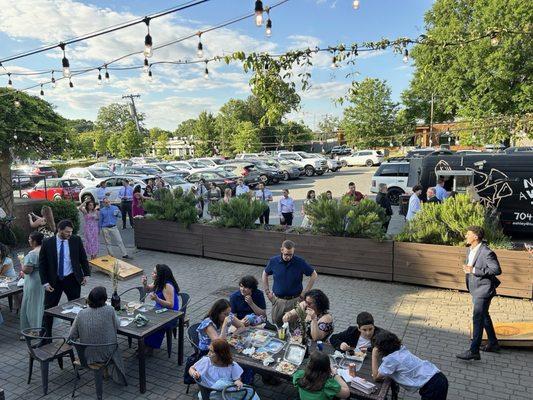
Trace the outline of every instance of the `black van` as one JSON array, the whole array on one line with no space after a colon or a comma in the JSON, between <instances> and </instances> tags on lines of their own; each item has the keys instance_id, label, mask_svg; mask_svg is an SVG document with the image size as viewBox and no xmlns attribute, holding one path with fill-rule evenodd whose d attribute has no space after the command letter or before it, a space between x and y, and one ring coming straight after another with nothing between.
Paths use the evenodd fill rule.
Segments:
<instances>
[{"instance_id":1,"label":"black van","mask_svg":"<svg viewBox=\"0 0 533 400\"><path fill-rule=\"evenodd\" d=\"M422 185L424 195L428 187L434 187L439 177L446 178L445 189L459 193L468 192L479 199L486 207L496 208L500 213L500 217L504 230L508 233L525 233L533 236L533 155L525 153L504 154L500 153L479 153L473 154L430 155L424 158L411 160L408 186L411 187L418 183Z\"/></svg>"}]
</instances>

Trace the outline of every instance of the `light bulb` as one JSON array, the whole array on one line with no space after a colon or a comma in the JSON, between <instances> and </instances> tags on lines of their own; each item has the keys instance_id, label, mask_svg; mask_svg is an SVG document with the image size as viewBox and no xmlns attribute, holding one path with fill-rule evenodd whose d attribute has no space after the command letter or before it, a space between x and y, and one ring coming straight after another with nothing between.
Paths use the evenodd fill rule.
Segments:
<instances>
[{"instance_id":1,"label":"light bulb","mask_svg":"<svg viewBox=\"0 0 533 400\"><path fill-rule=\"evenodd\" d=\"M67 144L70 143L68 138L66 138L65 141Z\"/></svg>"},{"instance_id":2,"label":"light bulb","mask_svg":"<svg viewBox=\"0 0 533 400\"><path fill-rule=\"evenodd\" d=\"M353 2L353 6L354 10L357 10L358 9L360 5L360 1L358 0L354 0Z\"/></svg>"},{"instance_id":3,"label":"light bulb","mask_svg":"<svg viewBox=\"0 0 533 400\"><path fill-rule=\"evenodd\" d=\"M98 72L99 70L98 74L97 81L99 85L102 85L103 81L102 83L101 69L99 67Z\"/></svg>"},{"instance_id":4,"label":"light bulb","mask_svg":"<svg viewBox=\"0 0 533 400\"><path fill-rule=\"evenodd\" d=\"M260 27L262 25L263 21L263 13L264 11L262 1L258 0L255 3L255 20L256 26Z\"/></svg>"},{"instance_id":5,"label":"light bulb","mask_svg":"<svg viewBox=\"0 0 533 400\"><path fill-rule=\"evenodd\" d=\"M407 49L404 49L403 61L404 63L408 63L409 61L409 53Z\"/></svg>"},{"instance_id":6,"label":"light bulb","mask_svg":"<svg viewBox=\"0 0 533 400\"><path fill-rule=\"evenodd\" d=\"M150 34L147 34L145 37L144 57L148 58L152 57L153 53L152 42L152 38Z\"/></svg>"},{"instance_id":7,"label":"light bulb","mask_svg":"<svg viewBox=\"0 0 533 400\"><path fill-rule=\"evenodd\" d=\"M151 68L148 72L148 79L151 83L153 79Z\"/></svg>"},{"instance_id":8,"label":"light bulb","mask_svg":"<svg viewBox=\"0 0 533 400\"><path fill-rule=\"evenodd\" d=\"M499 45L500 41L499 35L496 33L492 33L490 41L492 46L495 47Z\"/></svg>"},{"instance_id":9,"label":"light bulb","mask_svg":"<svg viewBox=\"0 0 533 400\"><path fill-rule=\"evenodd\" d=\"M11 73L8 73L8 83L7 87L12 89L13 88L13 84L11 78Z\"/></svg>"},{"instance_id":10,"label":"light bulb","mask_svg":"<svg viewBox=\"0 0 533 400\"><path fill-rule=\"evenodd\" d=\"M204 74L204 78L207 79L209 78L209 72L207 67L206 66Z\"/></svg>"},{"instance_id":11,"label":"light bulb","mask_svg":"<svg viewBox=\"0 0 533 400\"><path fill-rule=\"evenodd\" d=\"M267 20L266 27L266 35L267 37L271 37L272 33L272 22L270 18Z\"/></svg>"},{"instance_id":12,"label":"light bulb","mask_svg":"<svg viewBox=\"0 0 533 400\"><path fill-rule=\"evenodd\" d=\"M395 146L394 145L392 141L389 143L390 148L391 147Z\"/></svg>"},{"instance_id":13,"label":"light bulb","mask_svg":"<svg viewBox=\"0 0 533 400\"><path fill-rule=\"evenodd\" d=\"M74 88L73 82L72 82L70 78L69 79L69 86L70 88Z\"/></svg>"},{"instance_id":14,"label":"light bulb","mask_svg":"<svg viewBox=\"0 0 533 400\"><path fill-rule=\"evenodd\" d=\"M143 71L146 73L148 72L149 68L149 64L147 58L144 59Z\"/></svg>"},{"instance_id":15,"label":"light bulb","mask_svg":"<svg viewBox=\"0 0 533 400\"><path fill-rule=\"evenodd\" d=\"M43 85L41 84L40 96L43 97L44 97L44 94Z\"/></svg>"},{"instance_id":16,"label":"light bulb","mask_svg":"<svg viewBox=\"0 0 533 400\"><path fill-rule=\"evenodd\" d=\"M105 82L108 83L110 82L110 77L109 73L107 69L107 68L106 66L105 73Z\"/></svg>"},{"instance_id":17,"label":"light bulb","mask_svg":"<svg viewBox=\"0 0 533 400\"><path fill-rule=\"evenodd\" d=\"M336 56L333 56L331 67L332 68L336 68L338 67L337 60Z\"/></svg>"},{"instance_id":18,"label":"light bulb","mask_svg":"<svg viewBox=\"0 0 533 400\"><path fill-rule=\"evenodd\" d=\"M43 140L42 136L38 136L40 137L38 138L40 142L43 142Z\"/></svg>"},{"instance_id":19,"label":"light bulb","mask_svg":"<svg viewBox=\"0 0 533 400\"><path fill-rule=\"evenodd\" d=\"M66 57L63 57L62 62L63 72L63 76L67 78L70 78L71 76L71 72L70 68L69 61Z\"/></svg>"},{"instance_id":20,"label":"light bulb","mask_svg":"<svg viewBox=\"0 0 533 400\"><path fill-rule=\"evenodd\" d=\"M198 58L202 58L203 56L203 45L201 41L199 41L197 48L197 56Z\"/></svg>"},{"instance_id":21,"label":"light bulb","mask_svg":"<svg viewBox=\"0 0 533 400\"><path fill-rule=\"evenodd\" d=\"M18 136L16 134L13 136L14 140L17 140L18 138Z\"/></svg>"},{"instance_id":22,"label":"light bulb","mask_svg":"<svg viewBox=\"0 0 533 400\"><path fill-rule=\"evenodd\" d=\"M19 108L21 105L20 101L17 99L15 99L14 102L14 106L17 108Z\"/></svg>"},{"instance_id":23,"label":"light bulb","mask_svg":"<svg viewBox=\"0 0 533 400\"><path fill-rule=\"evenodd\" d=\"M53 90L54 89L57 87L57 83L55 78L54 75L53 71L52 70L52 74L51 81Z\"/></svg>"}]
</instances>

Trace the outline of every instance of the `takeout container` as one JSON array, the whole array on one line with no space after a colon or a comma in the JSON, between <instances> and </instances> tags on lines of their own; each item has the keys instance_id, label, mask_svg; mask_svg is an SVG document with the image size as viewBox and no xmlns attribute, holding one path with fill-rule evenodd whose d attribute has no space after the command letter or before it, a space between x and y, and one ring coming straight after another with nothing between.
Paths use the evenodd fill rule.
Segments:
<instances>
[{"instance_id":1,"label":"takeout container","mask_svg":"<svg viewBox=\"0 0 533 400\"><path fill-rule=\"evenodd\" d=\"M300 366L305 356L307 348L302 345L294 343L288 344L288 345L284 354L284 360L293 364L297 366Z\"/></svg>"}]
</instances>

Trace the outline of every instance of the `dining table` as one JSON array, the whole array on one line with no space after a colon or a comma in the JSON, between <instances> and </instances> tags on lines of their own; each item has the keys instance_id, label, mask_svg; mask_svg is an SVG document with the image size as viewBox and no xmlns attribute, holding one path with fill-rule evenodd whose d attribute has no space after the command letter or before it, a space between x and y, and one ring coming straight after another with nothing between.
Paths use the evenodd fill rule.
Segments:
<instances>
[{"instance_id":1,"label":"dining table","mask_svg":"<svg viewBox=\"0 0 533 400\"><path fill-rule=\"evenodd\" d=\"M373 400L385 400L389 392L391 390L393 399L397 398L397 392L396 387L391 380L387 378L380 382L374 382L371 375L371 355L368 355L364 360L357 371L356 375L372 383L376 386L374 391L369 394L355 388L348 383L350 390L350 398L356 399ZM264 365L262 361L254 359L250 356L246 355L232 346L231 350L233 358L241 367L249 368L263 376L269 376L288 381L292 384L292 374L283 373L277 370L278 360L283 360L285 352L289 343L285 339L283 348L270 356L276 361L269 365ZM324 351L329 355L334 355L335 349L328 343L323 343L320 351ZM309 345L309 354L317 349L317 343L312 341ZM305 357L297 369L305 369L309 359Z\"/></svg>"},{"instance_id":2,"label":"dining table","mask_svg":"<svg viewBox=\"0 0 533 400\"><path fill-rule=\"evenodd\" d=\"M173 329L177 324L178 330L178 365L182 365L184 356L184 318L185 314L181 311L168 310L164 312L156 312L153 306L143 303L129 316L126 310L127 302L121 302L121 310L116 312L120 322L117 333L128 338L128 340L136 339L138 346L139 388L141 393L146 393L146 366L145 343L144 339L157 331L164 329L166 334L167 348L168 356L171 356L173 333ZM85 298L79 298L45 310L45 314L57 318L68 321L72 323L80 309L87 307ZM134 318L139 313L149 320L144 326L137 326L132 320L126 325L129 320Z\"/></svg>"},{"instance_id":3,"label":"dining table","mask_svg":"<svg viewBox=\"0 0 533 400\"><path fill-rule=\"evenodd\" d=\"M10 310L14 309L13 308L13 299L15 295L23 293L23 287L17 285L19 280L17 279L2 279L0 282L0 299L4 298L8 298L8 302Z\"/></svg>"}]
</instances>

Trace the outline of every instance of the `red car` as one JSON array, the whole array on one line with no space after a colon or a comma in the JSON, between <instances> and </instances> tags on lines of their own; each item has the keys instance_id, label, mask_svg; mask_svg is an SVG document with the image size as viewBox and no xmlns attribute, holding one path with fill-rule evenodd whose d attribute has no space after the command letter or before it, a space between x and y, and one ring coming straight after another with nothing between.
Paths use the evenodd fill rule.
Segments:
<instances>
[{"instance_id":1,"label":"red car","mask_svg":"<svg viewBox=\"0 0 533 400\"><path fill-rule=\"evenodd\" d=\"M21 194L23 198L57 200L64 199L78 201L80 192L83 187L79 181L74 179L53 178L55 179L44 179L37 183L35 187Z\"/></svg>"},{"instance_id":2,"label":"red car","mask_svg":"<svg viewBox=\"0 0 533 400\"><path fill-rule=\"evenodd\" d=\"M57 170L53 167L51 166L47 166L39 165L34 168L31 175L35 175L37 177L41 177L52 178L57 178L58 176Z\"/></svg>"}]
</instances>

